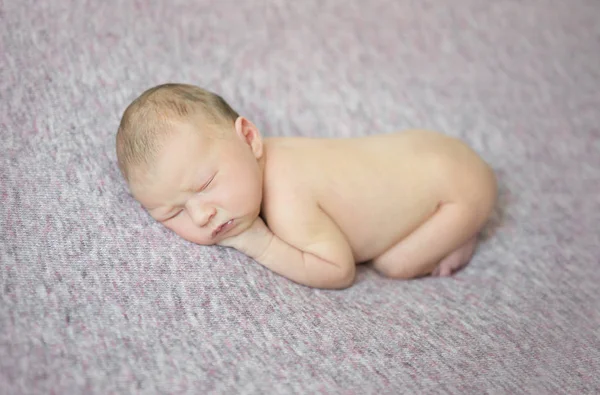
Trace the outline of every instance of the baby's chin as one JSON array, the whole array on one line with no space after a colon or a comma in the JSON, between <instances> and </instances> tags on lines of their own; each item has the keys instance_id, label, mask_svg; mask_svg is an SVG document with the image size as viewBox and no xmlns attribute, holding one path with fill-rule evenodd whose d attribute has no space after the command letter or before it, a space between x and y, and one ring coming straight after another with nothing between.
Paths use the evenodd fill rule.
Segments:
<instances>
[{"instance_id":1,"label":"baby's chin","mask_svg":"<svg viewBox=\"0 0 600 395\"><path fill-rule=\"evenodd\" d=\"M190 237L179 233L175 231L173 232L179 237L189 242L199 245L205 246L216 245L221 240L218 238L204 237L200 238L198 237Z\"/></svg>"}]
</instances>

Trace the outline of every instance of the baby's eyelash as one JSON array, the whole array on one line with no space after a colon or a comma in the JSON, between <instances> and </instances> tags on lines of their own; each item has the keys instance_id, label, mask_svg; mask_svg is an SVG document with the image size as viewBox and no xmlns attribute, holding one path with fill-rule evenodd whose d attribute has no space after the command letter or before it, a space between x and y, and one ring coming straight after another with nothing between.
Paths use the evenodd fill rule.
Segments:
<instances>
[{"instance_id":1,"label":"baby's eyelash","mask_svg":"<svg viewBox=\"0 0 600 395\"><path fill-rule=\"evenodd\" d=\"M164 222L172 219L178 216L183 210L180 210L178 211L174 214L165 219L164 219L160 222Z\"/></svg>"},{"instance_id":2,"label":"baby's eyelash","mask_svg":"<svg viewBox=\"0 0 600 395\"><path fill-rule=\"evenodd\" d=\"M216 175L216 173L215 173L206 184L205 184L196 190L198 191L196 192L200 192L205 189L211 184L214 179Z\"/></svg>"}]
</instances>

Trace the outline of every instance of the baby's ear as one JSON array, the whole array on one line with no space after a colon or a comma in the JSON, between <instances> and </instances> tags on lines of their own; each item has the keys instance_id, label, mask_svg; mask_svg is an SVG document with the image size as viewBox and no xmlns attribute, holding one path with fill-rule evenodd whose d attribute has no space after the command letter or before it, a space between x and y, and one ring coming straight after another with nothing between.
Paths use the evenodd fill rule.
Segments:
<instances>
[{"instance_id":1,"label":"baby's ear","mask_svg":"<svg viewBox=\"0 0 600 395\"><path fill-rule=\"evenodd\" d=\"M257 127L250 121L244 117L241 116L236 119L235 124L235 128L237 136L246 144L250 147L254 155L257 159L261 157L263 153L263 148L262 139L259 131Z\"/></svg>"}]
</instances>

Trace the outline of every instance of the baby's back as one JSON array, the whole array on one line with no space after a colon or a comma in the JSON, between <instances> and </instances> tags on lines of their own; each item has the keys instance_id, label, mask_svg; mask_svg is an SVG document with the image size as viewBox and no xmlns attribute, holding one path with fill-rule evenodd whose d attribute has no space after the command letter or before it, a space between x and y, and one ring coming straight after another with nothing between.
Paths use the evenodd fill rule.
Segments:
<instances>
[{"instance_id":1,"label":"baby's back","mask_svg":"<svg viewBox=\"0 0 600 395\"><path fill-rule=\"evenodd\" d=\"M278 220L269 217L270 213L277 213L276 207L290 204L289 196L294 196L294 204L312 204L316 202L337 224L345 234L352 249L357 262L367 261L377 256L405 237L431 216L440 204L468 198L479 182L491 169L470 149L460 141L438 133L426 131L410 131L359 138L338 139L282 138L266 139L265 144L267 161L265 176L265 200L263 208L268 222Z\"/></svg>"}]
</instances>

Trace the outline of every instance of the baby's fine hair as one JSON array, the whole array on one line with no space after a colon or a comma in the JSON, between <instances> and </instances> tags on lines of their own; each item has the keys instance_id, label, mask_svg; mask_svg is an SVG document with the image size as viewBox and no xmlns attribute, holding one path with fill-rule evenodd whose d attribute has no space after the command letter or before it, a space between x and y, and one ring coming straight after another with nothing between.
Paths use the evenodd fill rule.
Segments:
<instances>
[{"instance_id":1,"label":"baby's fine hair","mask_svg":"<svg viewBox=\"0 0 600 395\"><path fill-rule=\"evenodd\" d=\"M126 108L121 119L116 138L116 146L118 165L125 179L130 182L132 168L147 167L156 156L164 141L166 136L173 132L173 121L192 122L196 120L201 120L205 126L212 125L217 126L232 125L239 116L222 97L214 93L193 85L170 83L153 87L145 91Z\"/></svg>"}]
</instances>

